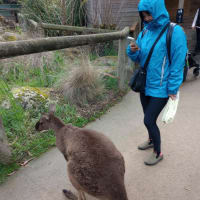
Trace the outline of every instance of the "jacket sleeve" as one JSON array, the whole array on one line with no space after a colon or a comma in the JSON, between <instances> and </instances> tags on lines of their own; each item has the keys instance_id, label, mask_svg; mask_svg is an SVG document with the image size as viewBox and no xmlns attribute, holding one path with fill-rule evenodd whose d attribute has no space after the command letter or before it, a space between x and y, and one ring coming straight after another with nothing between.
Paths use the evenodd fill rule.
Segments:
<instances>
[{"instance_id":1,"label":"jacket sleeve","mask_svg":"<svg viewBox=\"0 0 200 200\"><path fill-rule=\"evenodd\" d=\"M126 51L129 58L133 61L139 63L140 61L140 50L137 51L135 53L131 51L130 46L130 44L129 44ZM142 33L141 31L136 41L136 43L139 48L139 50L141 45L140 45L142 34Z\"/></svg>"},{"instance_id":2,"label":"jacket sleeve","mask_svg":"<svg viewBox=\"0 0 200 200\"><path fill-rule=\"evenodd\" d=\"M174 31L172 35L171 52L171 64L169 67L170 71L168 79L168 94L172 94L176 95L183 80L183 73L187 51L187 41L186 36L182 28L178 25L176 27L175 25Z\"/></svg>"}]
</instances>

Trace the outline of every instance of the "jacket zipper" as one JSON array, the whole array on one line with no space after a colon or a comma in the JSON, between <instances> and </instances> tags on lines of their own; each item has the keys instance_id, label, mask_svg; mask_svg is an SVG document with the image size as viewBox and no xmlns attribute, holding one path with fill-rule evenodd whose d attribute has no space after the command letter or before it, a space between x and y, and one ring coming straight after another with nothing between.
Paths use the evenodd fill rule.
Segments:
<instances>
[{"instance_id":1,"label":"jacket zipper","mask_svg":"<svg viewBox=\"0 0 200 200\"><path fill-rule=\"evenodd\" d=\"M162 84L164 76L164 72L166 61L166 56L165 56L163 61L161 75L160 86L162 86Z\"/></svg>"}]
</instances>

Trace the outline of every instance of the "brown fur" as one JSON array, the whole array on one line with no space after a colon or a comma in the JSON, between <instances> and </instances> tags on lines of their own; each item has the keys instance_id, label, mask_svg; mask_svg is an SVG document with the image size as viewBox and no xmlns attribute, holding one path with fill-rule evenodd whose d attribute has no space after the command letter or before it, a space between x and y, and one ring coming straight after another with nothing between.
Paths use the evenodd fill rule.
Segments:
<instances>
[{"instance_id":1,"label":"brown fur","mask_svg":"<svg viewBox=\"0 0 200 200\"><path fill-rule=\"evenodd\" d=\"M60 120L51 113L42 116L40 120L36 125L36 130L40 131L45 130L54 129L56 136L56 145L63 155L68 162L68 175L71 182L74 187L78 190L79 194L78 200L84 200L85 198L84 192L85 192L99 199L110 200L128 200L124 183L125 166L123 157L110 140L104 135L93 130L75 127L71 125L66 125ZM70 191L64 190L65 195L70 199L78 199L71 195Z\"/></svg>"}]
</instances>

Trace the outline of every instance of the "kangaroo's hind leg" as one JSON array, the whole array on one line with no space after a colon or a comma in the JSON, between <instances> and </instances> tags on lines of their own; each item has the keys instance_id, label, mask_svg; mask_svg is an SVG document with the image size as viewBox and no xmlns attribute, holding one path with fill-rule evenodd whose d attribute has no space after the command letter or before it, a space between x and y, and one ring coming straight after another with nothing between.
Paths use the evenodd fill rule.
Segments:
<instances>
[{"instance_id":1,"label":"kangaroo's hind leg","mask_svg":"<svg viewBox=\"0 0 200 200\"><path fill-rule=\"evenodd\" d=\"M86 200L86 198L84 192L80 191L78 191L78 200Z\"/></svg>"},{"instance_id":2,"label":"kangaroo's hind leg","mask_svg":"<svg viewBox=\"0 0 200 200\"><path fill-rule=\"evenodd\" d=\"M81 191L83 200L86 200L85 194L86 193L82 192Z\"/></svg>"}]
</instances>

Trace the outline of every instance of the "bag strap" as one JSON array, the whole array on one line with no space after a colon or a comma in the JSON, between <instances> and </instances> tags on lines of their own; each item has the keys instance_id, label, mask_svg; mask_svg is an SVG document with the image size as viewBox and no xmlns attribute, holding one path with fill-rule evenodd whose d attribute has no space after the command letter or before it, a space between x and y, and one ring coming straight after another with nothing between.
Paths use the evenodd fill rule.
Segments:
<instances>
[{"instance_id":1,"label":"bag strap","mask_svg":"<svg viewBox=\"0 0 200 200\"><path fill-rule=\"evenodd\" d=\"M170 65L171 65L171 41L174 28L177 24L175 23L170 23L167 35L166 41L167 45L167 49L168 57Z\"/></svg>"},{"instance_id":2,"label":"bag strap","mask_svg":"<svg viewBox=\"0 0 200 200\"><path fill-rule=\"evenodd\" d=\"M168 27L170 23L168 23L163 29L154 43L150 51L146 61L144 65L144 70L146 70L150 60L151 56L153 52L154 48L161 37Z\"/></svg>"},{"instance_id":3,"label":"bag strap","mask_svg":"<svg viewBox=\"0 0 200 200\"><path fill-rule=\"evenodd\" d=\"M142 33L142 38L143 38L147 31L147 29L144 29Z\"/></svg>"}]
</instances>

